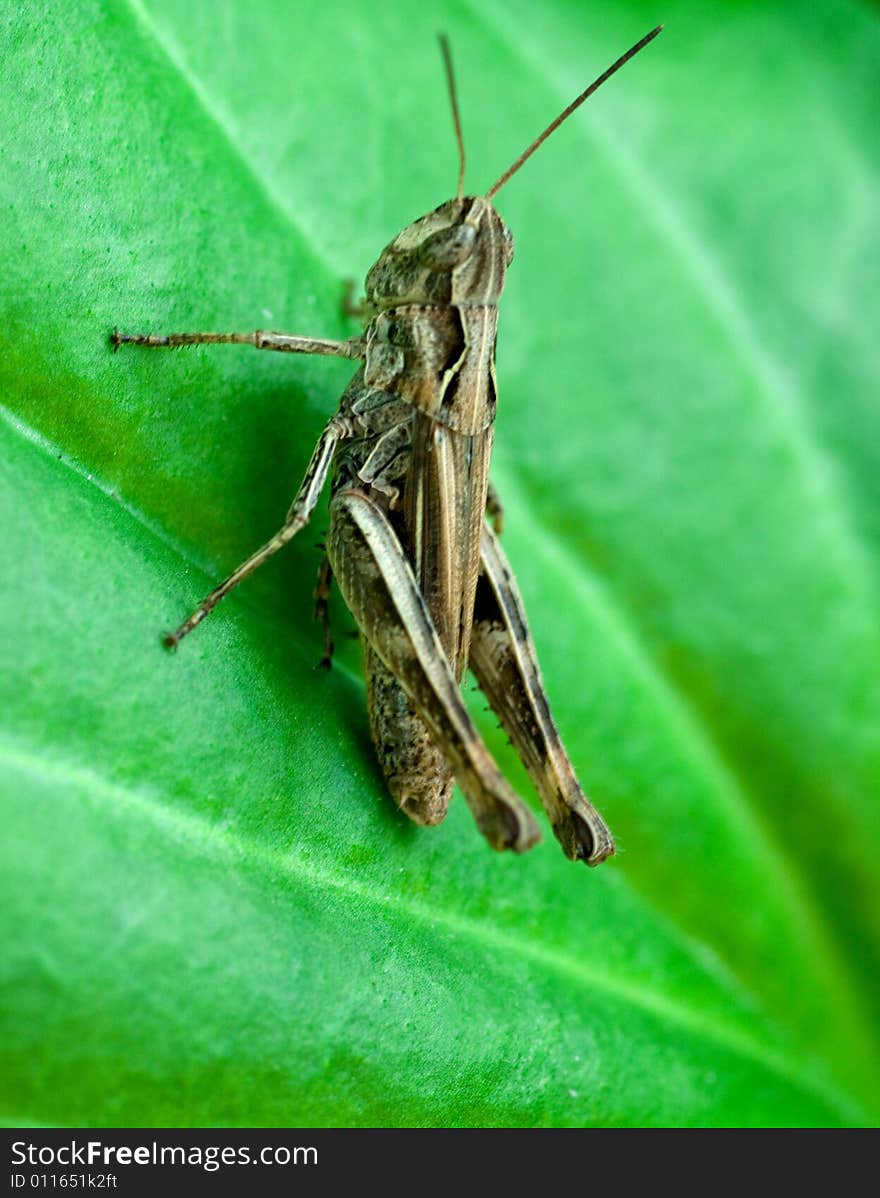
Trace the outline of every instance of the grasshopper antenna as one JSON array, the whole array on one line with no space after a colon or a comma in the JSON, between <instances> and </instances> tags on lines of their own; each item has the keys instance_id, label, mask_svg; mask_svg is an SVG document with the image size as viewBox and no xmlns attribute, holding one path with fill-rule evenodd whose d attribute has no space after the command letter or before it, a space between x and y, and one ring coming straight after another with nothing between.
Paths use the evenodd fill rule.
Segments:
<instances>
[{"instance_id":1,"label":"grasshopper antenna","mask_svg":"<svg viewBox=\"0 0 880 1198\"><path fill-rule=\"evenodd\" d=\"M451 51L448 38L443 32L438 35L442 53L450 98L454 127L457 141L459 156L459 166L457 198L461 199L463 194L466 158L458 105Z\"/></svg>"},{"instance_id":2,"label":"grasshopper antenna","mask_svg":"<svg viewBox=\"0 0 880 1198\"><path fill-rule=\"evenodd\" d=\"M555 120L541 133L487 191L486 198L491 199L521 167L550 135L593 93L625 64L652 41L664 28L660 24L619 58L557 116Z\"/></svg>"}]
</instances>

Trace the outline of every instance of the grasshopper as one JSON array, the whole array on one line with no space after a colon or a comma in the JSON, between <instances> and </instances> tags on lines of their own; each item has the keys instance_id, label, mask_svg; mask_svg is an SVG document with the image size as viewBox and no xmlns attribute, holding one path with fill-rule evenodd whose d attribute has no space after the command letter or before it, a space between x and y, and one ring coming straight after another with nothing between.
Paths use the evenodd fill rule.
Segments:
<instances>
[{"instance_id":1,"label":"grasshopper","mask_svg":"<svg viewBox=\"0 0 880 1198\"><path fill-rule=\"evenodd\" d=\"M305 527L331 474L330 524L316 590L316 615L325 625L325 664L333 651L326 604L334 577L363 636L369 719L377 755L395 803L415 823L435 826L445 817L455 781L492 848L525 852L541 838L532 812L507 782L476 729L460 692L465 668L469 666L524 763L567 857L595 866L615 851L611 833L581 789L550 712L520 592L499 541L502 508L488 478L496 404L495 351L497 308L513 253L513 237L493 206L494 196L552 132L615 72L659 34L661 25L643 38L593 82L545 129L483 195L464 195L465 153L449 46L440 37L459 155L458 194L404 229L383 251L365 278L364 333L342 341L272 332L154 334L113 333L111 343L170 347L230 343L286 353L333 355L362 362L317 443L300 488L279 531L212 591L164 643L175 648L229 592Z\"/></svg>"}]
</instances>

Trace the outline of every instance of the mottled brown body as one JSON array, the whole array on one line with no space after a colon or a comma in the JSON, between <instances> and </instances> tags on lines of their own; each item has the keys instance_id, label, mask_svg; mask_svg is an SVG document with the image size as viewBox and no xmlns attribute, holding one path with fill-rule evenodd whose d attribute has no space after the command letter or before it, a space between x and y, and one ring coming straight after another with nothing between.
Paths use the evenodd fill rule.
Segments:
<instances>
[{"instance_id":1,"label":"mottled brown body","mask_svg":"<svg viewBox=\"0 0 880 1198\"><path fill-rule=\"evenodd\" d=\"M480 197L451 201L404 231L383 254L367 278L367 303L377 312L365 332L365 366L346 391L341 406L351 412L356 433L338 452L333 490L360 488L383 511L405 552L456 680L461 683L469 650L496 401L494 361L497 303L512 250L512 238L490 205ZM365 656L372 736L391 792L399 806L420 823L435 824L446 814L454 772L442 748L426 734L425 723L395 676L368 645ZM332 554L337 541L332 532L327 544L335 574L345 595L347 578Z\"/></svg>"},{"instance_id":2,"label":"mottled brown body","mask_svg":"<svg viewBox=\"0 0 880 1198\"><path fill-rule=\"evenodd\" d=\"M488 482L496 404L495 347L498 303L513 254L513 240L490 199L554 129L612 73L658 34L657 28L617 61L555 120L483 196L461 196L465 162L447 45L443 43L460 151L459 195L405 228L383 252L365 279L365 333L343 342L271 332L113 335L113 345L183 346L204 343L241 343L279 352L335 355L362 361L313 452L306 475L281 529L213 591L165 643L175 647L225 595L305 526L331 473L330 526L316 593L316 613L326 622L326 661L333 648L326 619L328 589L334 576L363 635L369 717L377 756L395 802L414 821L431 826L444 819L455 780L492 847L522 852L541 838L534 816L505 780L474 725L460 691L464 672L469 665L529 772L566 855L595 865L615 851L609 831L580 788L551 716L521 598L497 536L484 522L488 507L499 530L501 507Z\"/></svg>"}]
</instances>

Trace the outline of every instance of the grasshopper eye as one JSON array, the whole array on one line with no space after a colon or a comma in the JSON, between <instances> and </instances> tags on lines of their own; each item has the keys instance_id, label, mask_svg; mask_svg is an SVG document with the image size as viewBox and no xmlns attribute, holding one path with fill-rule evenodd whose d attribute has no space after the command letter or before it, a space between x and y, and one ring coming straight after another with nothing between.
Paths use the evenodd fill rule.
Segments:
<instances>
[{"instance_id":1,"label":"grasshopper eye","mask_svg":"<svg viewBox=\"0 0 880 1198\"><path fill-rule=\"evenodd\" d=\"M476 238L476 228L467 224L460 224L434 233L423 242L419 249L419 258L433 269L450 269L461 264L471 254Z\"/></svg>"}]
</instances>

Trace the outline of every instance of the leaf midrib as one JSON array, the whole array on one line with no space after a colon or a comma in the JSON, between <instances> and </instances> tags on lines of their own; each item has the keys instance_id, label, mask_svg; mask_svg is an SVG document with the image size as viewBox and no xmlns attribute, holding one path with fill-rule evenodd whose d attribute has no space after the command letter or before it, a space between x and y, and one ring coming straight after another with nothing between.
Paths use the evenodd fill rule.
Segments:
<instances>
[{"instance_id":1,"label":"leaf midrib","mask_svg":"<svg viewBox=\"0 0 880 1198\"><path fill-rule=\"evenodd\" d=\"M624 634L631 629L629 640L644 668L639 674L658 688L656 692L670 708L674 721L681 717L689 721L696 744L704 743L706 767L712 767L712 777L717 773L729 776L727 767L702 717L702 712L691 704L687 695L678 688L673 679L667 678L654 660L643 651L638 628L626 606L619 603L619 597L612 593L602 595L603 606L607 605ZM316 242L312 241L286 205L278 199L271 187L250 161L243 147L235 141L210 103L210 98L191 71L184 73L152 26L138 0L128 0L132 12L152 35L191 89L208 117L221 133L273 209L299 233L314 258L319 259L331 274L335 274L332 264ZM166 544L180 552L179 545L159 531L148 519L127 505L123 505L130 514ZM737 785L734 778L731 794L754 815L755 801L746 789ZM583 563L573 559L567 565L596 582ZM766 847L774 854L778 846L771 843ZM564 547L558 546L560 554L568 555ZM762 827L762 836L768 837L767 829ZM790 868L786 864L786 878L791 874ZM118 503L120 498L108 489ZM524 489L518 484L521 494Z\"/></svg>"},{"instance_id":2,"label":"leaf midrib","mask_svg":"<svg viewBox=\"0 0 880 1198\"><path fill-rule=\"evenodd\" d=\"M774 858L775 846L749 805L743 802L736 781L714 757L691 718L687 706L676 702L676 693L667 688L627 622L618 620L619 607L607 601L601 582L591 576L589 583L575 567L571 553L554 538L538 538L535 543L542 545L542 552L561 563L560 568L570 577L587 606L610 631L630 661L631 668L691 752L719 797L726 802L733 821L746 821L742 834L751 833L768 858L768 868L781 869L791 917L821 954L860 1026L862 1022L858 991L842 969L824 934L824 926L784 862ZM203 573L209 581L216 573L216 563L185 545L96 476L67 455L1 404L0 416L14 433L52 460L60 460L63 466L120 508L136 524L191 567ZM693 962L699 964L690 947L693 935L666 908L663 915ZM768 1014L763 998L725 962L724 969L742 994ZM358 687L363 687L363 677L340 662L335 663L340 672ZM646 892L631 875L625 884L638 893ZM523 523L534 522L526 505L520 513ZM237 598L246 609L253 608L244 595ZM515 489L505 483L506 495ZM646 895L656 904L656 894Z\"/></svg>"},{"instance_id":3,"label":"leaf midrib","mask_svg":"<svg viewBox=\"0 0 880 1198\"><path fill-rule=\"evenodd\" d=\"M8 761L47 778L57 776L87 781L89 786L116 796L124 795L135 807L152 815L157 823L185 828L193 842L215 841L240 859L244 855L260 864L299 876L318 885L333 885L337 890L375 904L392 903L429 926L439 924L461 934L548 965L576 979L580 985L599 985L606 993L725 1046L745 1058L766 1063L772 1072L809 1094L820 1095L848 1118L867 1119L857 1102L828 1082L827 1091L789 1066L788 1061L764 1041L744 1035L742 1030L704 1016L679 1003L639 986L586 967L559 951L549 949L434 905L429 908L399 895L382 896L358 882L350 870L339 874L301 858L286 856L246 837L210 822L207 816L184 813L152 791L139 792L132 786L108 781L95 770L67 761L50 768L34 749L21 750L12 741L0 742L0 755L5 751ZM61 456L60 464L121 509L129 519L190 566L203 571L205 567L163 529L155 527L149 519L69 457ZM42 436L0 405L0 414L11 429L54 462L59 462L58 450ZM758 1008L765 1019L772 1021L760 997L735 972L726 966L723 981L718 970L712 971L719 985L739 994L739 1000ZM694 953L692 936L667 914L665 918L679 946L697 970L705 970L705 963ZM344 675L361 687L364 682L353 671L343 668ZM639 892L630 877L621 879L625 886Z\"/></svg>"},{"instance_id":4,"label":"leaf midrib","mask_svg":"<svg viewBox=\"0 0 880 1198\"><path fill-rule=\"evenodd\" d=\"M596 595L600 596L599 618L612 625L636 668L637 675L691 750L729 810L740 807L739 820L744 821L781 877L793 918L820 951L856 1024L869 1031L872 1025L861 989L847 961L838 954L828 924L795 856L786 850L764 818L761 802L731 770L700 709L649 651L634 614L615 592L588 570L585 563L547 534L547 528L534 517L535 505L521 503L535 527L535 534L547 539L586 597L590 610L596 612ZM230 128L222 108L187 62L171 35L146 10L140 0L126 0L131 13L190 90L203 112L225 141L274 212L287 224L332 277L336 272L333 263L292 209L266 179ZM688 235L678 220L670 228L661 217L666 209L674 215L673 204L656 205L652 190L658 185L633 159L627 166L620 146L603 132L597 139L595 122L574 121L577 135L599 146L633 194L648 199L649 213L681 260L684 274L715 310L720 326L726 328L734 346L738 346L735 330L725 324L726 306L718 307L708 277L721 281L721 269L704 244L694 237L691 249L686 246ZM563 99L569 88L557 82L518 45L500 31L498 23L490 25L470 0L464 0L477 21L551 91ZM770 351L763 349L752 330L747 341L763 353L771 373L766 378L753 361L747 363L770 406L783 411L771 384L779 368ZM789 426L790 436L801 436L805 453L817 447L801 431ZM690 269L692 262L704 261L711 269L706 278ZM685 936L690 934L667 909L667 914ZM731 313L742 309L731 292ZM851 530L844 519L842 535L851 540ZM528 490L518 478L515 487L522 495ZM506 494L514 490L510 479L504 483ZM683 239L681 244L672 234L677 227Z\"/></svg>"},{"instance_id":5,"label":"leaf midrib","mask_svg":"<svg viewBox=\"0 0 880 1198\"><path fill-rule=\"evenodd\" d=\"M198 846L201 855L210 854L218 861L240 867L244 860L253 871L280 877L322 892L330 888L350 899L401 912L430 930L440 927L489 948L499 957L512 954L565 976L582 988L598 989L620 1002L717 1045L768 1072L795 1089L837 1111L843 1121L868 1124L868 1116L852 1098L824 1081L822 1085L794 1069L768 1042L750 1038L740 1030L645 988L587 967L566 955L435 905L428 907L402 894L382 894L358 882L351 870L339 873L298 856L287 855L221 827L202 816L180 811L155 793L109 781L92 769L55 758L50 764L37 751L0 739L0 755L7 766L48 782L79 785L87 794L109 804L116 812L122 804L135 810L176 841Z\"/></svg>"}]
</instances>

